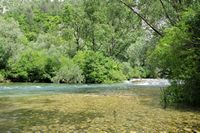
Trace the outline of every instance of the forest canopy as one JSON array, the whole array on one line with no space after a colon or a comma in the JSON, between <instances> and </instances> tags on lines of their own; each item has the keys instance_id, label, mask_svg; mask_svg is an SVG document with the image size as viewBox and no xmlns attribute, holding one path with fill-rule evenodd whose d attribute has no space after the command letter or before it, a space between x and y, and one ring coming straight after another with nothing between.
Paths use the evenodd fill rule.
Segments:
<instances>
[{"instance_id":1,"label":"forest canopy","mask_svg":"<svg viewBox=\"0 0 200 133\"><path fill-rule=\"evenodd\" d=\"M77 1L50 1L46 0L42 1L23 1L19 2L11 0L0 4L9 8L6 12L1 14L0 25L0 50L2 51L0 55L1 67L0 75L2 79L9 80L16 82L54 82L77 83L104 83L119 82L134 77L154 77L152 70L150 74L149 66L146 64L147 51L155 46L150 44L151 42L150 31L142 27L143 23L141 19L137 17L119 1L114 0L112 1L89 0Z\"/></svg>"}]
</instances>

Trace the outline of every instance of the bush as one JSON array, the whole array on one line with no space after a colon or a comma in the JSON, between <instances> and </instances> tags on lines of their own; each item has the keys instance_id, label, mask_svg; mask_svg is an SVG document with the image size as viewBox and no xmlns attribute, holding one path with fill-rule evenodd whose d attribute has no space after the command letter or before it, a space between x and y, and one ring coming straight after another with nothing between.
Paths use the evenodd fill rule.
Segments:
<instances>
[{"instance_id":1,"label":"bush","mask_svg":"<svg viewBox=\"0 0 200 133\"><path fill-rule=\"evenodd\" d=\"M10 69L9 78L13 81L18 81L39 82L48 80L48 78L46 75L45 71L45 67L47 59L47 57L44 53L30 50L28 50L23 53L16 59L12 58L9 61L9 65Z\"/></svg>"},{"instance_id":2,"label":"bush","mask_svg":"<svg viewBox=\"0 0 200 133\"><path fill-rule=\"evenodd\" d=\"M84 78L82 74L82 70L80 70L79 66L75 64L74 64L72 60L66 58L66 59L63 60L60 69L57 69L59 70L55 72L55 76L52 79L53 82L58 83L80 83L84 81Z\"/></svg>"},{"instance_id":3,"label":"bush","mask_svg":"<svg viewBox=\"0 0 200 133\"><path fill-rule=\"evenodd\" d=\"M200 104L200 82L197 81L195 77L193 78L189 80L189 79L183 83L180 84L180 81L174 82L173 81L172 85L163 90L161 94L161 104L168 105L182 104L190 106L199 106ZM198 78L200 78L199 76Z\"/></svg>"},{"instance_id":4,"label":"bush","mask_svg":"<svg viewBox=\"0 0 200 133\"><path fill-rule=\"evenodd\" d=\"M57 55L48 56L46 52L44 51L35 51L31 49L28 49L22 53L19 57L15 58L11 58L9 61L9 71L8 75L9 79L10 79L15 82L55 82L60 83L58 82L71 83L79 83L83 81L82 71L81 71L77 65L73 63L73 61L65 57Z\"/></svg>"},{"instance_id":5,"label":"bush","mask_svg":"<svg viewBox=\"0 0 200 133\"><path fill-rule=\"evenodd\" d=\"M127 77L125 78L129 79L133 77L132 73L133 75L133 69L130 64L131 63L125 62L123 62L122 65L122 70L123 74Z\"/></svg>"},{"instance_id":6,"label":"bush","mask_svg":"<svg viewBox=\"0 0 200 133\"><path fill-rule=\"evenodd\" d=\"M0 83L5 81L5 79L4 75L0 72Z\"/></svg>"},{"instance_id":7,"label":"bush","mask_svg":"<svg viewBox=\"0 0 200 133\"><path fill-rule=\"evenodd\" d=\"M112 59L104 56L102 53L89 51L81 51L77 53L78 54L74 57L74 61L79 65L83 72L83 74L85 78L86 83L99 83L116 82L124 80L126 78L122 72L122 68L120 64Z\"/></svg>"},{"instance_id":8,"label":"bush","mask_svg":"<svg viewBox=\"0 0 200 133\"><path fill-rule=\"evenodd\" d=\"M144 67L137 66L133 68L132 72L131 76L132 74L132 77L137 78L144 78L148 77L149 74L147 73L149 73L147 69Z\"/></svg>"},{"instance_id":9,"label":"bush","mask_svg":"<svg viewBox=\"0 0 200 133\"><path fill-rule=\"evenodd\" d=\"M161 94L161 106L162 104L164 108L165 108L170 105L174 105L175 103L179 103L183 102L184 95L183 93L183 89L182 87L177 85L178 84L174 84L164 89L162 89Z\"/></svg>"}]
</instances>

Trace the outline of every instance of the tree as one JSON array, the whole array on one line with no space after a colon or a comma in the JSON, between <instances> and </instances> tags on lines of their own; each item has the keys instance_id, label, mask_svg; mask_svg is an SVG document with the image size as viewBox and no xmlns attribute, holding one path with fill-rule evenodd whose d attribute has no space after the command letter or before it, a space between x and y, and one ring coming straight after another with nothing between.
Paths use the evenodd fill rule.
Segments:
<instances>
[{"instance_id":1,"label":"tree","mask_svg":"<svg viewBox=\"0 0 200 133\"><path fill-rule=\"evenodd\" d=\"M38 50L44 49L43 50L47 53L53 55L57 55L70 56L74 56L74 55L76 52L76 46L74 45L73 44L74 41L72 37L72 39L65 40L62 35L59 35L59 33L55 31L54 33L39 34L37 39L36 41L31 43L30 45L33 49Z\"/></svg>"},{"instance_id":2,"label":"tree","mask_svg":"<svg viewBox=\"0 0 200 133\"><path fill-rule=\"evenodd\" d=\"M185 9L199 4L199 1L197 0L165 0L167 1L159 0L135 0L131 1L127 0L119 0L122 4L130 10L144 22L145 22L146 25L158 35L162 37L163 36L163 32L166 27L172 26L176 24L179 20L181 12L183 12Z\"/></svg>"},{"instance_id":3,"label":"tree","mask_svg":"<svg viewBox=\"0 0 200 133\"><path fill-rule=\"evenodd\" d=\"M156 29L158 28L156 28L143 16L139 13L138 8L134 9L134 7L130 5L125 2L122 1L124 0L120 0L120 2L126 6L128 8L141 19L155 32L159 35L162 36L162 33L158 30ZM135 3L138 4L138 2Z\"/></svg>"},{"instance_id":4,"label":"tree","mask_svg":"<svg viewBox=\"0 0 200 133\"><path fill-rule=\"evenodd\" d=\"M200 84L199 61L200 53L199 44L199 40L200 30L198 29L200 21L200 7L198 4L196 8L190 8L182 14L181 21L177 25L170 28L166 30L165 35L160 41L158 45L155 50L151 56L152 60L157 66L160 70L160 71L165 73L167 77L172 80L172 86L169 87L164 95L167 99L168 104L178 103L182 103L190 105L195 105L200 106L200 101L199 97L200 93L200 87L199 89Z\"/></svg>"},{"instance_id":5,"label":"tree","mask_svg":"<svg viewBox=\"0 0 200 133\"><path fill-rule=\"evenodd\" d=\"M6 69L7 67L7 63L8 59L12 57L17 55L18 53L19 52L23 50L25 45L27 44L27 41L20 29L18 23L12 19L7 19L7 20L2 17L0 17L0 69Z\"/></svg>"}]
</instances>

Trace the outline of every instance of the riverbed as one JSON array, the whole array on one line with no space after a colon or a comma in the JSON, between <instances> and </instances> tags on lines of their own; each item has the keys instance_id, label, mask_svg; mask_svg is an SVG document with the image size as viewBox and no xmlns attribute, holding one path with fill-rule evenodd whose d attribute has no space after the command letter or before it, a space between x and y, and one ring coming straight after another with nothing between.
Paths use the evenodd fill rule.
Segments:
<instances>
[{"instance_id":1,"label":"riverbed","mask_svg":"<svg viewBox=\"0 0 200 133\"><path fill-rule=\"evenodd\" d=\"M198 109L182 108L171 108L163 109L160 105L160 89L166 86L154 85L139 85L127 83L120 83L118 84L85 85L70 85L48 84L1 84L0 89L0 133L12 132L22 132L26 133L30 132L46 132L75 133L73 132L82 133L86 132L93 133L97 132L100 133L105 133L106 132L111 133L156 132L200 132L200 112Z\"/></svg>"}]
</instances>

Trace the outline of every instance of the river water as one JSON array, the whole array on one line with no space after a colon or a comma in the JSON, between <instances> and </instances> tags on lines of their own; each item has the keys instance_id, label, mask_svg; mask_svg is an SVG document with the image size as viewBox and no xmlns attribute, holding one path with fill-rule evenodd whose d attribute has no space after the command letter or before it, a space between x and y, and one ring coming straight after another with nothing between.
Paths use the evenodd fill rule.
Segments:
<instances>
[{"instance_id":1,"label":"river water","mask_svg":"<svg viewBox=\"0 0 200 133\"><path fill-rule=\"evenodd\" d=\"M88 85L84 84L77 85L57 84L41 84L19 83L0 84L0 133L25 133L40 132L47 133L51 132L70 133L96 133L94 132L103 133L117 133L163 132L196 132L200 131L200 110L193 110L189 108L183 109L177 109L171 108L163 109L160 104L160 89L169 85L168 81L164 79L131 79L130 81L126 81L122 83L110 84L92 84Z\"/></svg>"},{"instance_id":2,"label":"river water","mask_svg":"<svg viewBox=\"0 0 200 133\"><path fill-rule=\"evenodd\" d=\"M76 85L62 84L41 84L35 83L37 84L29 83L21 83L1 84L0 86L0 96L14 96L33 95L49 94L68 93L103 93L121 91L133 89L146 88L160 88L165 87L169 85L169 81L164 79L132 79L128 81L124 81L123 83L107 84L80 84Z\"/></svg>"}]
</instances>

